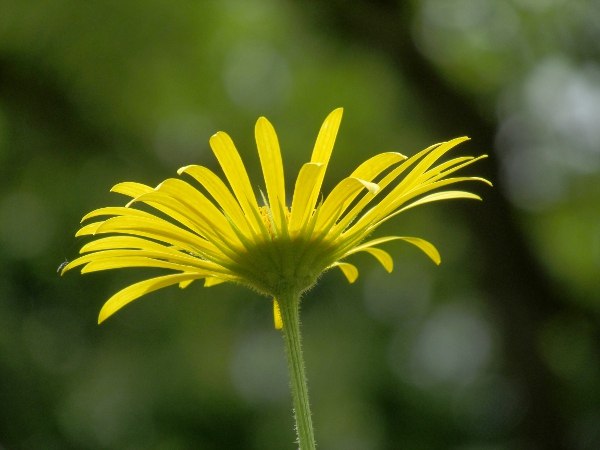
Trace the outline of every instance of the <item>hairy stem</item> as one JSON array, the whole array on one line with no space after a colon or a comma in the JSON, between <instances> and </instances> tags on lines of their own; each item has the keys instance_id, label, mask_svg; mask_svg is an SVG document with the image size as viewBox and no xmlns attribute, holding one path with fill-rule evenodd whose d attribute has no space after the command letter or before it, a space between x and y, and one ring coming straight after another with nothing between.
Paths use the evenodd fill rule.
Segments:
<instances>
[{"instance_id":1,"label":"hairy stem","mask_svg":"<svg viewBox=\"0 0 600 450\"><path fill-rule=\"evenodd\" d=\"M286 350L294 408L294 412L298 442L300 450L314 450L316 446L314 438L314 434L309 403L305 369L301 346L299 314L299 306L300 296L294 292L289 294L276 297L280 307L283 324L283 333Z\"/></svg>"}]
</instances>

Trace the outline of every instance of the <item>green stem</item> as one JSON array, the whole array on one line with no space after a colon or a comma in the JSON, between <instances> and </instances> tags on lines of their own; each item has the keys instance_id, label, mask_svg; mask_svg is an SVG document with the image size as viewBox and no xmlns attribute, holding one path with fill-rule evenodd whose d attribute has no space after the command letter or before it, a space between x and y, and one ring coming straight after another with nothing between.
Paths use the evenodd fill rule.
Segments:
<instances>
[{"instance_id":1,"label":"green stem","mask_svg":"<svg viewBox=\"0 0 600 450\"><path fill-rule=\"evenodd\" d=\"M294 408L294 412L299 448L299 450L315 450L315 443L308 394L305 369L301 346L299 314L299 309L300 295L291 292L289 295L278 296L277 299L280 307L283 324L283 332L286 349L287 359L290 376L291 386Z\"/></svg>"}]
</instances>

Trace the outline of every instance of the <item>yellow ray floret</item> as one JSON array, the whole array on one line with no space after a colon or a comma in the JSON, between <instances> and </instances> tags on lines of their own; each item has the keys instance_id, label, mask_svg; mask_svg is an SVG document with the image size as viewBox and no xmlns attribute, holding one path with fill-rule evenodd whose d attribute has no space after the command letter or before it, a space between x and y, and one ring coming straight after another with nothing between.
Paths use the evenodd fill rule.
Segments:
<instances>
[{"instance_id":1,"label":"yellow ray floret","mask_svg":"<svg viewBox=\"0 0 600 450\"><path fill-rule=\"evenodd\" d=\"M460 190L443 190L446 186L467 181L490 182L476 176L449 176L484 157L457 157L440 163L440 158L467 138L459 138L431 146L409 158L399 153L390 152L374 155L361 164L324 196L321 189L340 125L343 112L341 108L333 111L325 120L319 132L310 161L303 165L296 178L290 203L286 195L284 170L278 138L272 124L264 117L257 119L255 134L266 194L257 199L242 159L232 140L226 133L220 132L210 138L210 145L224 173L226 182L206 167L192 165L180 168L177 174L189 176L203 191L180 179L168 179L154 188L139 183L127 182L113 186L112 191L131 198L125 206L99 208L87 214L82 221L97 220L81 227L76 236L89 236L93 239L80 249L81 256L65 266L61 273L82 265L82 273L129 267L146 267L168 271L172 274L148 279L125 288L109 299L101 310L99 318L101 322L127 304L148 293L172 285L185 288L198 279L204 279L205 288L226 282L244 285L272 298L275 327L282 328L283 324L277 297L290 292L299 295L312 286L324 271L337 266L351 283L358 279L358 268L343 260L359 252L369 253L390 273L393 269L393 257L379 246L398 239L413 244L437 264L441 261L439 251L430 243L418 237L390 236L364 241L381 224L404 211L428 203L452 199L481 199L478 195Z\"/></svg>"}]
</instances>

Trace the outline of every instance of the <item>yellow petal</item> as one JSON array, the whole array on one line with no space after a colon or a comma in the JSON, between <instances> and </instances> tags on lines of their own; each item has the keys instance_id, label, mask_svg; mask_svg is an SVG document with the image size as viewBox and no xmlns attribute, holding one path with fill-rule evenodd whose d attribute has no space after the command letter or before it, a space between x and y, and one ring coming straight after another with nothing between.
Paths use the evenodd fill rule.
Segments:
<instances>
[{"instance_id":1,"label":"yellow petal","mask_svg":"<svg viewBox=\"0 0 600 450\"><path fill-rule=\"evenodd\" d=\"M469 139L466 137L460 137L441 144L424 157L406 176L392 191L382 202L386 202L385 210L387 207L387 202L393 202L398 195L403 192L409 192L420 184L430 176L427 173L432 165L447 152L460 143ZM466 163L451 170L445 175L437 173L436 168L430 170L437 174L436 179L441 178L465 165L470 163Z\"/></svg>"},{"instance_id":2,"label":"yellow petal","mask_svg":"<svg viewBox=\"0 0 600 450\"><path fill-rule=\"evenodd\" d=\"M422 176L418 178L418 184L434 182L440 179L448 177L451 174L462 168L472 164L482 159L487 158L487 155L482 155L478 157L472 157L456 158L447 162L452 164L443 163L425 172ZM492 184L486 181L487 183L491 185Z\"/></svg>"},{"instance_id":3,"label":"yellow petal","mask_svg":"<svg viewBox=\"0 0 600 450\"><path fill-rule=\"evenodd\" d=\"M140 183L130 182L123 182L113 186L110 191L122 194L131 197L136 197L145 193L153 191L151 187Z\"/></svg>"},{"instance_id":4,"label":"yellow petal","mask_svg":"<svg viewBox=\"0 0 600 450\"><path fill-rule=\"evenodd\" d=\"M124 216L153 217L152 214L142 211L130 208L124 207L104 207L92 211L84 216L81 220L81 223L88 219L94 217L107 215L118 216Z\"/></svg>"},{"instance_id":5,"label":"yellow petal","mask_svg":"<svg viewBox=\"0 0 600 450\"><path fill-rule=\"evenodd\" d=\"M197 274L178 274L174 275L169 275L155 278L136 283L120 291L111 297L103 306L99 314L98 323L102 322L124 306L134 300L144 295L159 289L175 284L204 277L203 275Z\"/></svg>"},{"instance_id":6,"label":"yellow petal","mask_svg":"<svg viewBox=\"0 0 600 450\"><path fill-rule=\"evenodd\" d=\"M392 201L402 192L406 191L405 187L406 185L405 180L416 171L417 175L422 173L428 166L423 164L419 169L416 167L390 192L383 199L364 215L354 224L353 228L362 229L372 222L379 213L387 208ZM440 147L445 146L441 149L444 153L454 147L446 145L447 143L435 144L419 152L406 160L377 183L382 191L406 170L420 159L434 152L441 157ZM358 203L344 218L339 225L342 231L347 227L350 223L368 204L375 196L365 195ZM434 160L429 162L429 166L435 161ZM464 140L467 138L459 138Z\"/></svg>"},{"instance_id":7,"label":"yellow petal","mask_svg":"<svg viewBox=\"0 0 600 450\"><path fill-rule=\"evenodd\" d=\"M412 183L435 163L440 158L454 147L459 144L469 139L468 137L459 137L446 142L441 143L437 148L435 148L428 154L416 165L414 169L410 171L400 184L398 188L401 189L408 189Z\"/></svg>"},{"instance_id":8,"label":"yellow petal","mask_svg":"<svg viewBox=\"0 0 600 450\"><path fill-rule=\"evenodd\" d=\"M157 210L169 216L189 229L200 235L204 235L199 227L196 220L190 215L188 211L184 211L181 203L163 194L160 194L152 188L151 190L134 197L128 204L128 207L137 202L142 202L147 204ZM141 218L158 219L158 217L151 214L147 214L143 215L136 215Z\"/></svg>"},{"instance_id":9,"label":"yellow petal","mask_svg":"<svg viewBox=\"0 0 600 450\"><path fill-rule=\"evenodd\" d=\"M469 156L459 157L454 158L450 160L440 164L426 171L421 177L426 180L443 172L450 169L455 168L453 171L457 170L465 165L472 163L487 156L488 155L483 155L477 158Z\"/></svg>"},{"instance_id":10,"label":"yellow petal","mask_svg":"<svg viewBox=\"0 0 600 450\"><path fill-rule=\"evenodd\" d=\"M359 166L350 176L368 181L371 181L382 172L394 164L398 163L407 159L407 157L399 153L391 152L386 152L373 156Z\"/></svg>"},{"instance_id":11,"label":"yellow petal","mask_svg":"<svg viewBox=\"0 0 600 450\"><path fill-rule=\"evenodd\" d=\"M128 206L140 202L145 203L168 215L183 225L205 238L208 237L204 231L209 225L200 217L199 217L183 205L182 203L170 196L156 191L152 191L141 195L135 198L129 202Z\"/></svg>"},{"instance_id":12,"label":"yellow petal","mask_svg":"<svg viewBox=\"0 0 600 450\"><path fill-rule=\"evenodd\" d=\"M141 249L177 253L175 254L180 254L178 251L159 243L146 239L130 236L109 236L111 237L100 238L86 244L80 249L80 253L85 253L95 251L111 249Z\"/></svg>"},{"instance_id":13,"label":"yellow petal","mask_svg":"<svg viewBox=\"0 0 600 450\"><path fill-rule=\"evenodd\" d=\"M274 321L274 325L275 329L282 329L283 327L283 322L279 305L276 299L273 299L273 307Z\"/></svg>"},{"instance_id":14,"label":"yellow petal","mask_svg":"<svg viewBox=\"0 0 600 450\"><path fill-rule=\"evenodd\" d=\"M86 225L81 228L76 232L75 237L77 237L89 235L94 235L99 227L105 222L95 222Z\"/></svg>"},{"instance_id":15,"label":"yellow petal","mask_svg":"<svg viewBox=\"0 0 600 450\"><path fill-rule=\"evenodd\" d=\"M188 174L198 181L208 192L229 218L244 234L248 235L250 230L248 222L239 204L231 192L219 177L207 168L200 166L186 166L178 170L178 174L184 173Z\"/></svg>"},{"instance_id":16,"label":"yellow petal","mask_svg":"<svg viewBox=\"0 0 600 450\"><path fill-rule=\"evenodd\" d=\"M145 267L162 268L176 270L182 272L190 272L199 273L200 269L192 266L140 256L130 256L132 257L108 258L99 259L89 262L81 271L82 274L106 270L122 268ZM209 273L203 272L206 277Z\"/></svg>"},{"instance_id":17,"label":"yellow petal","mask_svg":"<svg viewBox=\"0 0 600 450\"><path fill-rule=\"evenodd\" d=\"M381 180L377 183L380 189L376 194L368 194L363 197L359 201L340 221L335 228L335 234L340 235L348 226L374 198L379 193L398 177L411 165L422 156L438 146L440 145L438 143L423 150L405 161L399 166L394 169ZM357 222L358 228L362 227L363 223L366 223L373 218L374 212L370 211ZM355 171L356 173L359 169L367 171L367 168L361 169L362 165ZM390 160L390 165L394 164ZM388 167L382 167L383 170ZM378 206L376 205L373 209L374 209Z\"/></svg>"},{"instance_id":18,"label":"yellow petal","mask_svg":"<svg viewBox=\"0 0 600 450\"><path fill-rule=\"evenodd\" d=\"M226 230L230 230L229 223L219 208L218 208L206 197L196 189L187 183L181 180L172 178L166 180L157 186L156 191L164 193L176 199L200 216L205 216L210 220L212 225Z\"/></svg>"},{"instance_id":19,"label":"yellow petal","mask_svg":"<svg viewBox=\"0 0 600 450\"><path fill-rule=\"evenodd\" d=\"M419 186L414 187L413 189L407 192L400 193L392 202L388 202L386 208L379 208L379 205L373 208L373 210L377 210L372 221L378 221L378 222L394 212L398 208L411 199L430 191L452 184L465 181L479 181L488 184L490 183L486 180L478 177L454 177L432 182L428 182Z\"/></svg>"},{"instance_id":20,"label":"yellow petal","mask_svg":"<svg viewBox=\"0 0 600 450\"><path fill-rule=\"evenodd\" d=\"M444 192L439 192L423 197L416 201L406 206L385 218L387 219L416 206L436 201L455 199L467 199L482 200L480 196L469 192L463 191L442 191Z\"/></svg>"},{"instance_id":21,"label":"yellow petal","mask_svg":"<svg viewBox=\"0 0 600 450\"><path fill-rule=\"evenodd\" d=\"M441 262L441 257L439 253L435 247L429 242L419 238L413 237L402 237L401 239L414 245L421 249L425 254L430 257L435 264L439 265Z\"/></svg>"},{"instance_id":22,"label":"yellow petal","mask_svg":"<svg viewBox=\"0 0 600 450\"><path fill-rule=\"evenodd\" d=\"M357 268L353 265L348 263L342 262L336 262L329 267L336 267L340 268L350 283L354 283L357 278L359 273Z\"/></svg>"},{"instance_id":23,"label":"yellow petal","mask_svg":"<svg viewBox=\"0 0 600 450\"><path fill-rule=\"evenodd\" d=\"M429 242L419 238L414 237L392 236L387 236L368 241L363 243L358 246L354 246L340 257L345 257L361 251L368 251L368 249L380 244L396 240L403 240L412 244L418 247L430 257L435 263L439 265L441 261L441 258L436 248ZM387 271L387 268L383 261L380 260L386 269ZM393 266L391 264L389 272ZM375 254L371 253L372 255L377 257Z\"/></svg>"},{"instance_id":24,"label":"yellow petal","mask_svg":"<svg viewBox=\"0 0 600 450\"><path fill-rule=\"evenodd\" d=\"M156 259L193 267L193 271L204 271L221 274L229 274L228 270L214 263L190 256L183 253L169 253L161 251L121 249L105 250L87 254L79 257L68 263L64 268L62 272L63 273L75 267L95 261L106 260L117 260L121 258L138 257L145 257L149 259L153 258Z\"/></svg>"},{"instance_id":25,"label":"yellow petal","mask_svg":"<svg viewBox=\"0 0 600 450\"><path fill-rule=\"evenodd\" d=\"M393 261L392 257L388 253L381 249L368 247L361 250L370 254L376 258L380 262L387 272L391 273L393 269Z\"/></svg>"},{"instance_id":26,"label":"yellow petal","mask_svg":"<svg viewBox=\"0 0 600 450\"><path fill-rule=\"evenodd\" d=\"M334 221L340 216L363 189L367 189L370 193L375 194L380 190L377 184L369 182L356 178L346 178L339 183L327 197L322 206L316 227L317 232L334 217Z\"/></svg>"},{"instance_id":27,"label":"yellow petal","mask_svg":"<svg viewBox=\"0 0 600 450\"><path fill-rule=\"evenodd\" d=\"M159 218L150 219L139 217L140 218L124 217L114 217L102 223L96 230L96 234L107 233L120 233L150 238L155 239L173 245L175 245L191 253L198 254L221 264L231 261L212 243L192 233Z\"/></svg>"},{"instance_id":28,"label":"yellow petal","mask_svg":"<svg viewBox=\"0 0 600 450\"><path fill-rule=\"evenodd\" d=\"M224 173L233 191L247 218L256 232L260 231L265 226L261 221L257 221L253 212L258 210L258 204L244 165L234 144L230 137L225 132L219 132L210 138L210 145L221 166Z\"/></svg>"},{"instance_id":29,"label":"yellow petal","mask_svg":"<svg viewBox=\"0 0 600 450\"><path fill-rule=\"evenodd\" d=\"M278 205L286 206L286 200L283 165L277 136L271 123L266 118L262 117L257 120L255 131L255 136L260 159L266 186L269 203L271 210L277 211ZM273 214L277 229L281 229L281 225L278 214Z\"/></svg>"},{"instance_id":30,"label":"yellow petal","mask_svg":"<svg viewBox=\"0 0 600 450\"><path fill-rule=\"evenodd\" d=\"M343 113L343 108L337 108L329 114L323 123L320 129L311 158L311 163L322 163L326 165L329 161L334 145L341 121Z\"/></svg>"},{"instance_id":31,"label":"yellow petal","mask_svg":"<svg viewBox=\"0 0 600 450\"><path fill-rule=\"evenodd\" d=\"M210 287L227 282L228 280L223 278L215 277L207 277L205 280L204 287Z\"/></svg>"},{"instance_id":32,"label":"yellow petal","mask_svg":"<svg viewBox=\"0 0 600 450\"><path fill-rule=\"evenodd\" d=\"M298 175L293 196L292 204L289 222L289 230L292 236L300 230L307 224L313 210L313 206L309 203L314 193L318 188L317 181L324 170L324 165L320 163L308 163L303 165Z\"/></svg>"},{"instance_id":33,"label":"yellow petal","mask_svg":"<svg viewBox=\"0 0 600 450\"><path fill-rule=\"evenodd\" d=\"M308 209L312 210L315 208L330 157L332 153L335 142L343 114L343 108L338 108L329 114L322 125L315 144L311 158L311 163L319 163L323 164L323 170L314 182L315 186L313 193L308 203Z\"/></svg>"},{"instance_id":34,"label":"yellow petal","mask_svg":"<svg viewBox=\"0 0 600 450\"><path fill-rule=\"evenodd\" d=\"M447 175L485 156L474 158L451 169L437 174L431 177L422 171L433 164L434 160L429 158L433 155L438 158L457 144L468 138L459 138L445 143L434 149L423 159L428 161L422 166L422 161L390 192L377 204L352 226L356 229L365 229L375 222L379 223L386 220L385 217L392 213L407 201L428 191L461 181L480 181L490 184L487 180L477 177L461 177L442 179ZM408 160L388 175L398 176L397 170L413 160L414 156ZM387 185L387 177L379 183L382 189ZM346 226L348 222L346 216L343 221ZM364 207L361 200L357 206ZM432 169L435 174L436 169Z\"/></svg>"},{"instance_id":35,"label":"yellow petal","mask_svg":"<svg viewBox=\"0 0 600 450\"><path fill-rule=\"evenodd\" d=\"M241 242L234 232L230 223L220 210L207 198L200 192L184 181L176 179L168 179L159 185L156 189L159 192L165 193L178 201L182 204L197 217L207 225L208 229L204 230L203 234L208 234L223 242L224 244L233 249L241 247Z\"/></svg>"}]
</instances>

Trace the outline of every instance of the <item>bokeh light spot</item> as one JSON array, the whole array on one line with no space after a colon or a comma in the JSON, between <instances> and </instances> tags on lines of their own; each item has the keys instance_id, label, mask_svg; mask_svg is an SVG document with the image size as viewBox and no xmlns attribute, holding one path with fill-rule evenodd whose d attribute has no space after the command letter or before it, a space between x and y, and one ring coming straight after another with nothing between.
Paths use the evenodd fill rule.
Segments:
<instances>
[{"instance_id":1,"label":"bokeh light spot","mask_svg":"<svg viewBox=\"0 0 600 450\"><path fill-rule=\"evenodd\" d=\"M284 402L288 400L289 392L287 377L287 367L279 333L256 333L244 336L239 342L232 359L230 372L233 383L237 390L247 401L255 403L273 403Z\"/></svg>"},{"instance_id":2,"label":"bokeh light spot","mask_svg":"<svg viewBox=\"0 0 600 450\"><path fill-rule=\"evenodd\" d=\"M227 56L223 74L225 86L230 99L240 108L247 111L264 113L283 104L290 95L292 80L288 64L282 55L269 43L257 41L243 41L232 48Z\"/></svg>"},{"instance_id":3,"label":"bokeh light spot","mask_svg":"<svg viewBox=\"0 0 600 450\"><path fill-rule=\"evenodd\" d=\"M407 381L419 386L425 387L442 383L465 385L474 382L491 359L492 341L491 331L487 322L476 312L466 307L458 305L446 305L436 310L424 323L415 336L406 358L401 364L406 364L407 376ZM392 359L399 362L393 354Z\"/></svg>"}]
</instances>

